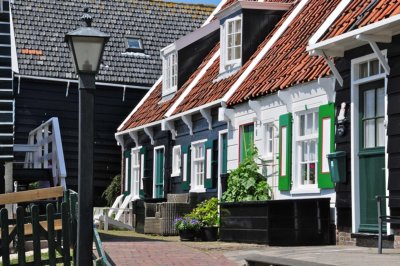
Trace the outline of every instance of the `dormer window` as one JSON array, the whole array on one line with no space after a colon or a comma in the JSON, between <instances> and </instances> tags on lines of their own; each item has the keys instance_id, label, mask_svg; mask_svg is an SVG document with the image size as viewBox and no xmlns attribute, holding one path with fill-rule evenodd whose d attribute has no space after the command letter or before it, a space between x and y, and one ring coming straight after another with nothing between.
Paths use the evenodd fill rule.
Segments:
<instances>
[{"instance_id":1,"label":"dormer window","mask_svg":"<svg viewBox=\"0 0 400 266\"><path fill-rule=\"evenodd\" d=\"M242 16L241 15L231 18L227 19L222 25L221 34L221 56L220 73L230 72L240 68L242 64Z\"/></svg>"},{"instance_id":2,"label":"dormer window","mask_svg":"<svg viewBox=\"0 0 400 266\"><path fill-rule=\"evenodd\" d=\"M162 56L163 58L163 91L162 96L166 96L175 92L176 92L177 88L177 51L173 51L169 53Z\"/></svg>"},{"instance_id":3,"label":"dormer window","mask_svg":"<svg viewBox=\"0 0 400 266\"><path fill-rule=\"evenodd\" d=\"M126 37L126 51L129 52L143 52L143 45L141 39L136 37Z\"/></svg>"}]
</instances>

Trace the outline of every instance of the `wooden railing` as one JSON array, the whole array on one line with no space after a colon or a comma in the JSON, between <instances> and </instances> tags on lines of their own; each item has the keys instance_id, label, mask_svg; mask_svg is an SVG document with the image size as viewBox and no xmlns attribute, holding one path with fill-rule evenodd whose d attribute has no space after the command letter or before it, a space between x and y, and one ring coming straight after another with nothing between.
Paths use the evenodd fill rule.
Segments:
<instances>
[{"instance_id":1,"label":"wooden railing","mask_svg":"<svg viewBox=\"0 0 400 266\"><path fill-rule=\"evenodd\" d=\"M9 204L25 204L25 209L22 205L17 208L16 217L9 220L7 208L0 209L0 255L2 258L2 265L6 266L11 265L56 265L56 263L62 263L69 266L76 257L77 227L77 206L78 194L71 190L64 191L63 187L57 187L2 194L0 196L0 205ZM96 228L94 228L94 240L99 256L93 261L95 265L111 265L108 261L98 234ZM25 245L28 240L32 240L33 246L33 260L26 257L26 252ZM48 248L48 258L43 257L41 251L41 241L46 241ZM11 247L15 247L18 256L16 261L10 259ZM52 202L47 204L44 212L40 213L40 208L43 202Z\"/></svg>"},{"instance_id":2,"label":"wooden railing","mask_svg":"<svg viewBox=\"0 0 400 266\"><path fill-rule=\"evenodd\" d=\"M53 117L30 132L28 139L28 144L14 144L14 152L25 152L26 154L24 164L24 168L42 168L46 169L51 168L55 186L56 185L61 185L66 189L65 177L67 176L63 150L60 130L58 118Z\"/></svg>"}]
</instances>

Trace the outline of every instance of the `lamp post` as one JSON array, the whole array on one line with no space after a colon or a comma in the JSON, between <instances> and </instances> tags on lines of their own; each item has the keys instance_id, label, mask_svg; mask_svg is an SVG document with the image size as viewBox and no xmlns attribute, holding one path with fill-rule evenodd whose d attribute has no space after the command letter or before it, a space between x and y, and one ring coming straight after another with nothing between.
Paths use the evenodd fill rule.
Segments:
<instances>
[{"instance_id":1,"label":"lamp post","mask_svg":"<svg viewBox=\"0 0 400 266\"><path fill-rule=\"evenodd\" d=\"M94 131L94 105L95 77L98 72L105 45L109 39L109 35L91 27L92 18L88 13L88 8L85 8L82 18L86 25L66 34L65 39L69 46L76 71L79 77L79 132L78 165L78 215L77 248L77 265L81 266L92 265L93 227L93 153Z\"/></svg>"}]
</instances>

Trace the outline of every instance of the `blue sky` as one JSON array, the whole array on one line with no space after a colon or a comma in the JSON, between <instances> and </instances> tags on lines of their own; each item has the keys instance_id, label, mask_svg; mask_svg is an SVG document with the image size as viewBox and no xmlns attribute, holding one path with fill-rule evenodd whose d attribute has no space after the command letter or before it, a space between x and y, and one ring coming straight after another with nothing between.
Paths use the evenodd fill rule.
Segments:
<instances>
[{"instance_id":1,"label":"blue sky","mask_svg":"<svg viewBox=\"0 0 400 266\"><path fill-rule=\"evenodd\" d=\"M174 2L178 2L195 3L208 4L212 4L216 5L222 0L168 0L166 1Z\"/></svg>"}]
</instances>

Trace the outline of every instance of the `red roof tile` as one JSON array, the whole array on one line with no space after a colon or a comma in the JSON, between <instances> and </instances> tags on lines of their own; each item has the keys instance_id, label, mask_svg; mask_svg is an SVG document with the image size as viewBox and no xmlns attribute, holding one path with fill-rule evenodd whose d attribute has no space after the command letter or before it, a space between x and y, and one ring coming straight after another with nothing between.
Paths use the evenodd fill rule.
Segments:
<instances>
[{"instance_id":1,"label":"red roof tile","mask_svg":"<svg viewBox=\"0 0 400 266\"><path fill-rule=\"evenodd\" d=\"M310 38L318 29L321 25L340 2L340 0L334 0L330 1L322 0L310 0L303 9L290 24L286 30L270 49L229 100L227 105L232 105L240 103L250 99L274 92L297 84L314 80L330 73L329 68L321 57L309 57L306 47Z\"/></svg>"},{"instance_id":2,"label":"red roof tile","mask_svg":"<svg viewBox=\"0 0 400 266\"><path fill-rule=\"evenodd\" d=\"M120 131L122 131L140 126L154 122L162 119L166 112L185 90L188 86L198 74L201 70L208 62L211 58L214 53L218 50L219 46L218 44L209 54L203 61L196 71L192 75L189 79L176 93L171 99L162 102L162 82L155 88L146 100L129 118L125 124L121 127Z\"/></svg>"},{"instance_id":3,"label":"red roof tile","mask_svg":"<svg viewBox=\"0 0 400 266\"><path fill-rule=\"evenodd\" d=\"M253 55L244 65L240 70L231 76L223 79L218 80L219 72L220 57L215 61L201 80L195 85L191 91L179 105L175 110L172 115L184 112L189 110L212 102L221 99L228 92L231 87L250 64L281 25L286 18L291 12L295 6L293 6L283 17L278 23L274 29L259 46L256 51Z\"/></svg>"},{"instance_id":4,"label":"red roof tile","mask_svg":"<svg viewBox=\"0 0 400 266\"><path fill-rule=\"evenodd\" d=\"M328 30L326 34L324 35L323 40L331 38L352 30L357 29L376 22L389 17L400 14L400 0L379 0L374 4L375 0L354 0L346 7L341 14L335 21ZM371 3L373 5L370 7Z\"/></svg>"}]
</instances>

